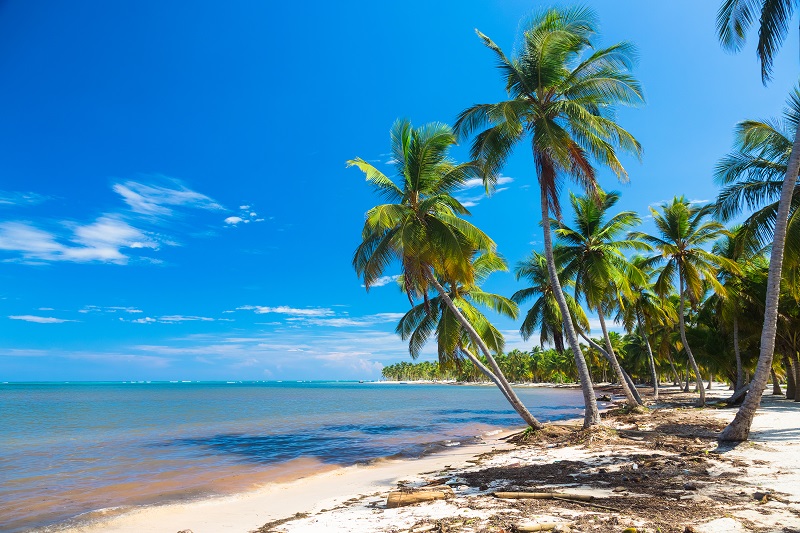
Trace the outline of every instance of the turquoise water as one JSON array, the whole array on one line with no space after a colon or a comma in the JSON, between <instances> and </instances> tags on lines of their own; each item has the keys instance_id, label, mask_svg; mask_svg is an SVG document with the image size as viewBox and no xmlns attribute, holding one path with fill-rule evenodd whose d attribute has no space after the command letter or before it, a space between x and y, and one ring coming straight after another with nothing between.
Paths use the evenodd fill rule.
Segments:
<instances>
[{"instance_id":1,"label":"turquoise water","mask_svg":"<svg viewBox=\"0 0 800 533\"><path fill-rule=\"evenodd\" d=\"M392 456L413 457L460 444L489 431L523 425L496 388L483 386L299 382L189 383L159 383L0 384L0 531L20 531L73 518L93 510L136 505L243 490L257 483L296 478L328 468ZM518 395L537 417L548 420L579 416L583 411L580 390L521 388Z\"/></svg>"}]
</instances>

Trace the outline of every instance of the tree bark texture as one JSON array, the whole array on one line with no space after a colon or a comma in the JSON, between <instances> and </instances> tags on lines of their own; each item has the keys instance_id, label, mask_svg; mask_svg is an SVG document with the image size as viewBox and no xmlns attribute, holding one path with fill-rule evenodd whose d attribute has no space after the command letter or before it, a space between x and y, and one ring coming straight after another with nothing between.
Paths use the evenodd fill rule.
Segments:
<instances>
[{"instance_id":1,"label":"tree bark texture","mask_svg":"<svg viewBox=\"0 0 800 533\"><path fill-rule=\"evenodd\" d=\"M794 189L797 183L797 177L800 170L800 127L797 127L781 191L777 215L775 221L767 283L764 324L762 330L760 342L760 352L751 389L731 423L720 433L720 441L742 441L747 440L754 417L770 375L774 353L780 285L788 219Z\"/></svg>"},{"instance_id":2,"label":"tree bark texture","mask_svg":"<svg viewBox=\"0 0 800 533\"><path fill-rule=\"evenodd\" d=\"M773 390L772 394L775 395L783 395L777 375L775 372L774 367L771 371L772 378L773 382Z\"/></svg>"},{"instance_id":3,"label":"tree bark texture","mask_svg":"<svg viewBox=\"0 0 800 533\"><path fill-rule=\"evenodd\" d=\"M586 361L581 351L568 307L557 273L553 252L549 209L546 191L542 189L540 193L545 257L552 289L562 315L562 323L568 342L573 353L581 384L585 404L584 427L600 424L600 418L591 378Z\"/></svg>"},{"instance_id":4,"label":"tree bark texture","mask_svg":"<svg viewBox=\"0 0 800 533\"><path fill-rule=\"evenodd\" d=\"M795 395L795 389L796 385L794 369L790 357L784 354L783 360L785 369L786 381L786 399L793 399Z\"/></svg>"},{"instance_id":5,"label":"tree bark texture","mask_svg":"<svg viewBox=\"0 0 800 533\"><path fill-rule=\"evenodd\" d=\"M741 389L744 384L744 376L739 341L739 336L738 319L735 313L734 315L733 320L733 338L734 350L736 361L736 381L735 390Z\"/></svg>"}]
</instances>

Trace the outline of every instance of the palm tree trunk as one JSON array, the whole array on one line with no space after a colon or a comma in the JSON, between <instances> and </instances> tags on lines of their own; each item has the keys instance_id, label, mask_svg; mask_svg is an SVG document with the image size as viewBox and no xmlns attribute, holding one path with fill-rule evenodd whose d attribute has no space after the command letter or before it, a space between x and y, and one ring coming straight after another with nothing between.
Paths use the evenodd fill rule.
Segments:
<instances>
[{"instance_id":1,"label":"palm tree trunk","mask_svg":"<svg viewBox=\"0 0 800 533\"><path fill-rule=\"evenodd\" d=\"M796 384L795 380L794 369L792 365L791 360L787 355L784 355L784 365L786 373L786 379L787 383L786 388L786 399L793 399L795 395L795 390Z\"/></svg>"},{"instance_id":2,"label":"palm tree trunk","mask_svg":"<svg viewBox=\"0 0 800 533\"><path fill-rule=\"evenodd\" d=\"M668 353L668 360L670 364L672 371L674 375L674 380L680 389L684 388L682 382L679 372L678 372L671 354Z\"/></svg>"},{"instance_id":3,"label":"palm tree trunk","mask_svg":"<svg viewBox=\"0 0 800 533\"><path fill-rule=\"evenodd\" d=\"M683 272L679 265L679 285L680 295L679 318L679 324L680 336L692 367L695 374L697 387L700 395L700 407L705 406L705 391L702 382L702 378L699 369L687 340L685 332L685 304L684 283ZM687 378L687 386L688 384L688 376Z\"/></svg>"},{"instance_id":4,"label":"palm tree trunk","mask_svg":"<svg viewBox=\"0 0 800 533\"><path fill-rule=\"evenodd\" d=\"M739 341L739 336L738 319L735 313L733 319L733 340L736 363L737 373L735 390L739 390L744 384L744 376Z\"/></svg>"},{"instance_id":5,"label":"palm tree trunk","mask_svg":"<svg viewBox=\"0 0 800 533\"><path fill-rule=\"evenodd\" d=\"M558 306L562 315L562 323L569 345L572 350L578 372L585 404L584 427L600 424L600 418L591 378L586 362L580 348L569 310L557 273L553 252L549 210L546 191L542 188L540 195L545 256L549 277Z\"/></svg>"},{"instance_id":6,"label":"palm tree trunk","mask_svg":"<svg viewBox=\"0 0 800 533\"><path fill-rule=\"evenodd\" d=\"M685 387L683 388L683 392L688 393L690 389L689 390L690 378L690 368L691 366L687 356L686 370L686 374Z\"/></svg>"},{"instance_id":7,"label":"palm tree trunk","mask_svg":"<svg viewBox=\"0 0 800 533\"><path fill-rule=\"evenodd\" d=\"M590 338L582 331L576 328L576 330L583 339L587 341L590 346L598 351L605 357L607 361L611 364L611 357L608 352ZM631 390L635 390L635 386L632 380L625 370L621 368L622 378ZM638 403L635 405L643 405L643 403ZM638 394L634 394L634 396L638 396ZM640 397L638 401L641 401Z\"/></svg>"},{"instance_id":8,"label":"palm tree trunk","mask_svg":"<svg viewBox=\"0 0 800 533\"><path fill-rule=\"evenodd\" d=\"M654 401L658 401L659 397L659 379L656 370L654 356L649 342L649 338L642 322L641 318L637 311L637 319L638 325L647 349L653 382L653 387Z\"/></svg>"},{"instance_id":9,"label":"palm tree trunk","mask_svg":"<svg viewBox=\"0 0 800 533\"><path fill-rule=\"evenodd\" d=\"M781 390L779 381L776 373L775 372L774 367L771 371L771 374L773 382L773 390L772 394L775 395L782 395L782 390Z\"/></svg>"},{"instance_id":10,"label":"palm tree trunk","mask_svg":"<svg viewBox=\"0 0 800 533\"><path fill-rule=\"evenodd\" d=\"M800 387L797 385L800 384L800 360L798 356L797 352L794 352L793 357L793 364L795 372L795 392L794 399L796 402L800 402Z\"/></svg>"},{"instance_id":11,"label":"palm tree trunk","mask_svg":"<svg viewBox=\"0 0 800 533\"><path fill-rule=\"evenodd\" d=\"M713 381L713 372L709 370L708 384L706 388L706 390L711 390Z\"/></svg>"},{"instance_id":12,"label":"palm tree trunk","mask_svg":"<svg viewBox=\"0 0 800 533\"><path fill-rule=\"evenodd\" d=\"M720 439L726 441L742 441L747 440L754 417L770 375L774 353L781 276L788 219L794 189L797 183L797 177L800 170L800 127L797 127L781 191L781 195L775 222L767 284L765 307L765 317L760 340L760 352L755 375L749 392L733 420L721 433Z\"/></svg>"},{"instance_id":13,"label":"palm tree trunk","mask_svg":"<svg viewBox=\"0 0 800 533\"><path fill-rule=\"evenodd\" d=\"M607 352L608 359L621 385L623 392L626 397L628 405L635 407L642 404L634 396L626 380L612 346L601 307L599 305L597 310L600 323L603 334Z\"/></svg>"},{"instance_id":14,"label":"palm tree trunk","mask_svg":"<svg viewBox=\"0 0 800 533\"><path fill-rule=\"evenodd\" d=\"M427 278L434 286L447 306L451 310L458 321L468 333L473 343L480 348L492 369L487 375L501 390L515 410L528 425L536 430L545 427L528 410L514 392L491 353L470 322L466 319L445 290L432 273L428 273ZM474 364L482 366L479 362L473 361Z\"/></svg>"}]
</instances>

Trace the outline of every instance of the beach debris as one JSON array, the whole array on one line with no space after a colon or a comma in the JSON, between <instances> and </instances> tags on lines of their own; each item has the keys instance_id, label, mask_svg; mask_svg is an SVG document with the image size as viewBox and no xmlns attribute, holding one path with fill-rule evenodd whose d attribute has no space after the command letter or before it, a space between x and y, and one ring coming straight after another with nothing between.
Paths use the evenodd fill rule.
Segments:
<instances>
[{"instance_id":1,"label":"beach debris","mask_svg":"<svg viewBox=\"0 0 800 533\"><path fill-rule=\"evenodd\" d=\"M626 492L628 490L626 487L622 486L618 486L613 489L612 488L612 492L618 493L622 492Z\"/></svg>"},{"instance_id":2,"label":"beach debris","mask_svg":"<svg viewBox=\"0 0 800 533\"><path fill-rule=\"evenodd\" d=\"M536 523L520 524L515 526L514 530L521 533L546 531L550 531L558 533L567 533L571 531L571 523L561 522L547 522L545 523Z\"/></svg>"},{"instance_id":3,"label":"beach debris","mask_svg":"<svg viewBox=\"0 0 800 533\"><path fill-rule=\"evenodd\" d=\"M686 490L694 491L698 490L698 486L696 483L692 482L688 482L683 485L683 489Z\"/></svg>"},{"instance_id":4,"label":"beach debris","mask_svg":"<svg viewBox=\"0 0 800 533\"><path fill-rule=\"evenodd\" d=\"M628 527L623 530L622 533L638 533L638 529L635 527Z\"/></svg>"},{"instance_id":5,"label":"beach debris","mask_svg":"<svg viewBox=\"0 0 800 533\"><path fill-rule=\"evenodd\" d=\"M567 493L543 492L496 492L492 494L497 498L504 499L564 499L582 501L589 501L595 498L591 495Z\"/></svg>"},{"instance_id":6,"label":"beach debris","mask_svg":"<svg viewBox=\"0 0 800 533\"><path fill-rule=\"evenodd\" d=\"M429 501L448 499L455 496L453 490L449 485L438 485L434 486L430 486L413 489L407 489L390 492L387 499L386 508L392 508L406 506Z\"/></svg>"},{"instance_id":7,"label":"beach debris","mask_svg":"<svg viewBox=\"0 0 800 533\"><path fill-rule=\"evenodd\" d=\"M611 402L612 400L611 396L607 394L603 394L605 395L598 396L596 399L596 401L607 402Z\"/></svg>"},{"instance_id":8,"label":"beach debris","mask_svg":"<svg viewBox=\"0 0 800 533\"><path fill-rule=\"evenodd\" d=\"M188 529L183 530L176 532L178 533L193 533L192 530Z\"/></svg>"},{"instance_id":9,"label":"beach debris","mask_svg":"<svg viewBox=\"0 0 800 533\"><path fill-rule=\"evenodd\" d=\"M410 533L424 533L440 529L440 524L419 524L421 525L416 525L409 530Z\"/></svg>"}]
</instances>

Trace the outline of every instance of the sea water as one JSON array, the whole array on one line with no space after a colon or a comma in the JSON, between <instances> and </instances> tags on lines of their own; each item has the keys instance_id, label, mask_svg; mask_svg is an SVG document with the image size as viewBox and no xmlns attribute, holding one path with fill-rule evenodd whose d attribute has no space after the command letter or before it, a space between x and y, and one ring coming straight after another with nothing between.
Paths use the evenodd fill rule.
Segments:
<instances>
[{"instance_id":1,"label":"sea water","mask_svg":"<svg viewBox=\"0 0 800 533\"><path fill-rule=\"evenodd\" d=\"M311 382L120 382L114 383L0 383L0 532L22 531L83 516L90 512L242 491L259 484L293 479L329 469L385 457L415 457L470 441L483 433L524 425L495 387L422 384ZM578 389L522 388L517 393L535 416L545 421L578 416L582 413L582 397Z\"/></svg>"}]
</instances>

